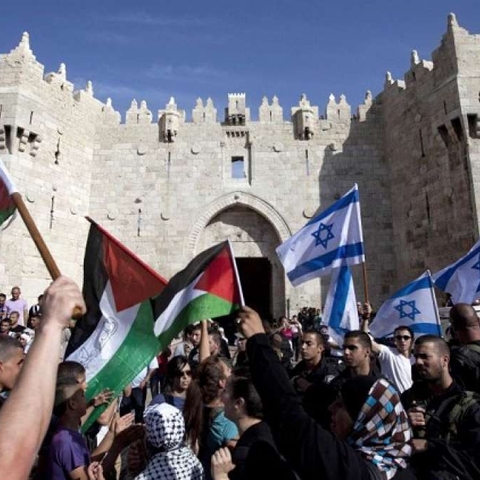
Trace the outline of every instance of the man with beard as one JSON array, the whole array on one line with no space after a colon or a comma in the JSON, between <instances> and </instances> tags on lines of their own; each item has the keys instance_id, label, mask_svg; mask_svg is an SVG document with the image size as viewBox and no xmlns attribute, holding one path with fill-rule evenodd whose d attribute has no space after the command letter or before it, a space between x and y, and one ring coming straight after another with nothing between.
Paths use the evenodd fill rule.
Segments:
<instances>
[{"instance_id":1,"label":"man with beard","mask_svg":"<svg viewBox=\"0 0 480 480\"><path fill-rule=\"evenodd\" d=\"M453 380L449 370L450 352L448 345L442 338L431 335L424 335L415 342L414 354L419 379L413 382L413 387L402 394L402 403L407 411L414 431L412 464L416 469L420 479L448 479L459 478L471 480L480 478L480 410L479 397L474 393L465 391Z\"/></svg>"}]
</instances>

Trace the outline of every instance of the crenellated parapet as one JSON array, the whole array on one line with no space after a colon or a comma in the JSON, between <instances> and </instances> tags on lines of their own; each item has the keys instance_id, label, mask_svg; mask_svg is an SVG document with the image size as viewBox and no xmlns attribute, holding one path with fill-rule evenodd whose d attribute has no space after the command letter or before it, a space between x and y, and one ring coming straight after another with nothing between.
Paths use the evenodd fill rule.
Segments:
<instances>
[{"instance_id":1,"label":"crenellated parapet","mask_svg":"<svg viewBox=\"0 0 480 480\"><path fill-rule=\"evenodd\" d=\"M205 107L201 98L197 99L195 108L192 111L192 119L194 123L204 123L211 124L216 123L217 111L215 107L211 98L209 97L207 100Z\"/></svg>"},{"instance_id":2,"label":"crenellated parapet","mask_svg":"<svg viewBox=\"0 0 480 480\"><path fill-rule=\"evenodd\" d=\"M236 125L240 126L245 124L250 121L250 109L246 107L246 93L228 93L228 105L225 111L225 123L229 125Z\"/></svg>"},{"instance_id":3,"label":"crenellated parapet","mask_svg":"<svg viewBox=\"0 0 480 480\"><path fill-rule=\"evenodd\" d=\"M102 109L102 121L104 125L119 125L121 122L121 116L119 112L114 110L111 98L107 98L106 104Z\"/></svg>"},{"instance_id":4,"label":"crenellated parapet","mask_svg":"<svg viewBox=\"0 0 480 480\"><path fill-rule=\"evenodd\" d=\"M335 97L332 93L329 97L329 101L326 108L326 119L334 123L347 123L351 121L351 106L347 103L345 95L341 95L338 104L336 101Z\"/></svg>"},{"instance_id":5,"label":"crenellated parapet","mask_svg":"<svg viewBox=\"0 0 480 480\"><path fill-rule=\"evenodd\" d=\"M272 98L272 102L270 105L267 96L263 97L261 106L259 108L259 121L266 123L283 123L283 108L280 106L278 97L276 95Z\"/></svg>"},{"instance_id":6,"label":"crenellated parapet","mask_svg":"<svg viewBox=\"0 0 480 480\"><path fill-rule=\"evenodd\" d=\"M148 109L147 104L145 100L141 101L140 105L139 107L137 102L134 98L131 103L130 109L126 113L126 124L151 124L153 116L151 111Z\"/></svg>"}]
</instances>

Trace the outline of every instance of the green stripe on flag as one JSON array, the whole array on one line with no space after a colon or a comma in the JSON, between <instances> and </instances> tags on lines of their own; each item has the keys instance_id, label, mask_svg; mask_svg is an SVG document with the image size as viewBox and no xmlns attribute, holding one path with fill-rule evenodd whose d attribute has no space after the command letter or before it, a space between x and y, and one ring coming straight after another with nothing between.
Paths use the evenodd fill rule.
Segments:
<instances>
[{"instance_id":1,"label":"green stripe on flag","mask_svg":"<svg viewBox=\"0 0 480 480\"><path fill-rule=\"evenodd\" d=\"M160 334L158 338L163 351L178 334L190 324L209 318L214 318L227 315L240 308L239 306L217 296L206 293L189 302L180 312L170 327L164 332Z\"/></svg>"},{"instance_id":2,"label":"green stripe on flag","mask_svg":"<svg viewBox=\"0 0 480 480\"><path fill-rule=\"evenodd\" d=\"M86 396L88 401L107 388L113 391L113 396L117 397L122 391L124 387L130 383L141 370L147 366L160 350L159 340L154 336L153 329L154 321L151 303L147 300L141 304L131 328L124 341L112 357L98 373L89 381ZM82 432L85 432L106 408L106 406L102 406L95 409L82 427Z\"/></svg>"},{"instance_id":3,"label":"green stripe on flag","mask_svg":"<svg viewBox=\"0 0 480 480\"><path fill-rule=\"evenodd\" d=\"M13 206L4 210L0 210L0 225L4 223L15 211L15 207Z\"/></svg>"}]
</instances>

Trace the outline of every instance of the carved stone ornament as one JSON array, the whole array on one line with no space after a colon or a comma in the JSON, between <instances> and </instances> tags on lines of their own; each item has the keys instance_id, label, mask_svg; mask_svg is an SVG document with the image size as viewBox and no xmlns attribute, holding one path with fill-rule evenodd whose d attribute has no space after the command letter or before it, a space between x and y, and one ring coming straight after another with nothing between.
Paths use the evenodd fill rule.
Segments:
<instances>
[{"instance_id":1,"label":"carved stone ornament","mask_svg":"<svg viewBox=\"0 0 480 480\"><path fill-rule=\"evenodd\" d=\"M111 209L107 214L107 218L110 220L115 220L118 216L118 211L115 209Z\"/></svg>"},{"instance_id":2,"label":"carved stone ornament","mask_svg":"<svg viewBox=\"0 0 480 480\"><path fill-rule=\"evenodd\" d=\"M275 152L279 153L285 150L285 148L283 144L279 142L276 142L272 147Z\"/></svg>"},{"instance_id":3,"label":"carved stone ornament","mask_svg":"<svg viewBox=\"0 0 480 480\"><path fill-rule=\"evenodd\" d=\"M145 155L147 153L148 149L148 147L143 145L139 145L137 148L137 154L140 156Z\"/></svg>"},{"instance_id":4,"label":"carved stone ornament","mask_svg":"<svg viewBox=\"0 0 480 480\"><path fill-rule=\"evenodd\" d=\"M35 196L32 192L28 192L25 194L26 200L30 203L34 203L35 201Z\"/></svg>"},{"instance_id":5,"label":"carved stone ornament","mask_svg":"<svg viewBox=\"0 0 480 480\"><path fill-rule=\"evenodd\" d=\"M171 215L167 212L162 212L161 215L162 220L167 221L171 218Z\"/></svg>"},{"instance_id":6,"label":"carved stone ornament","mask_svg":"<svg viewBox=\"0 0 480 480\"><path fill-rule=\"evenodd\" d=\"M199 154L201 149L200 150L200 146L197 144L193 144L191 147L191 153L195 155Z\"/></svg>"}]
</instances>

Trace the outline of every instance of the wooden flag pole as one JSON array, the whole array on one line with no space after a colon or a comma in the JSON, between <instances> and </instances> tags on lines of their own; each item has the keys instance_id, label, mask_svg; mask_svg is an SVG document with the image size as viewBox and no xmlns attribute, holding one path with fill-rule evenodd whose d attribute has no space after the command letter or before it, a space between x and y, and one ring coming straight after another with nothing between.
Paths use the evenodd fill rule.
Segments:
<instances>
[{"instance_id":1,"label":"wooden flag pole","mask_svg":"<svg viewBox=\"0 0 480 480\"><path fill-rule=\"evenodd\" d=\"M49 250L36 226L36 225L27 208L20 193L16 192L12 193L11 197L27 228L43 260L52 279L55 280L61 275L61 273Z\"/></svg>"},{"instance_id":2,"label":"wooden flag pole","mask_svg":"<svg viewBox=\"0 0 480 480\"><path fill-rule=\"evenodd\" d=\"M369 296L367 279L366 264L366 262L363 262L362 265L363 278L364 290L365 302L368 303L369 303Z\"/></svg>"}]
</instances>

